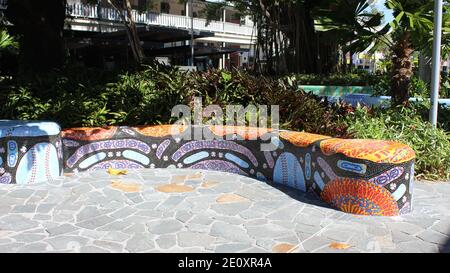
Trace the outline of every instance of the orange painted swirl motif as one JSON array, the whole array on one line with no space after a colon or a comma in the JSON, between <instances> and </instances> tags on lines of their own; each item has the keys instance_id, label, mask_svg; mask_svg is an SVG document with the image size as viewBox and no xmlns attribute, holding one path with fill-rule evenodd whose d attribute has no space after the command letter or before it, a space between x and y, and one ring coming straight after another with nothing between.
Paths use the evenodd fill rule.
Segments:
<instances>
[{"instance_id":1,"label":"orange painted swirl motif","mask_svg":"<svg viewBox=\"0 0 450 273\"><path fill-rule=\"evenodd\" d=\"M111 139L117 131L117 127L97 127L95 128L75 128L63 130L61 133L62 134L62 138L75 140L88 141Z\"/></svg>"},{"instance_id":2,"label":"orange painted swirl motif","mask_svg":"<svg viewBox=\"0 0 450 273\"><path fill-rule=\"evenodd\" d=\"M187 128L187 126L175 125L158 125L154 126L141 126L133 127L131 128L137 131L141 134L145 136L154 137L162 137L171 136L174 132L177 134L183 133Z\"/></svg>"},{"instance_id":3,"label":"orange painted swirl motif","mask_svg":"<svg viewBox=\"0 0 450 273\"><path fill-rule=\"evenodd\" d=\"M326 139L320 143L320 147L323 153L327 155L331 155L340 153L352 158L363 159L378 163L401 163L409 161L415 158L415 152L407 145L391 141L375 140L349 139L339 139L333 138L331 139Z\"/></svg>"},{"instance_id":4,"label":"orange painted swirl motif","mask_svg":"<svg viewBox=\"0 0 450 273\"><path fill-rule=\"evenodd\" d=\"M317 141L327 139L331 137L320 135L301 132L283 131L285 132L280 132L280 137L287 140L294 145L300 147L306 147Z\"/></svg>"},{"instance_id":5,"label":"orange painted swirl motif","mask_svg":"<svg viewBox=\"0 0 450 273\"><path fill-rule=\"evenodd\" d=\"M259 138L265 134L272 132L272 129L268 128L244 127L246 126L209 126L208 129L213 133L218 136L224 137L223 136L232 134L236 134L242 137L243 139L248 140L255 140Z\"/></svg>"},{"instance_id":6,"label":"orange painted swirl motif","mask_svg":"<svg viewBox=\"0 0 450 273\"><path fill-rule=\"evenodd\" d=\"M328 183L325 187L321 194L321 198L326 202L343 211L349 213L361 215L388 216L395 216L399 214L399 208L391 193L387 189L378 186L370 182L362 180L354 180L347 178L338 178Z\"/></svg>"}]
</instances>

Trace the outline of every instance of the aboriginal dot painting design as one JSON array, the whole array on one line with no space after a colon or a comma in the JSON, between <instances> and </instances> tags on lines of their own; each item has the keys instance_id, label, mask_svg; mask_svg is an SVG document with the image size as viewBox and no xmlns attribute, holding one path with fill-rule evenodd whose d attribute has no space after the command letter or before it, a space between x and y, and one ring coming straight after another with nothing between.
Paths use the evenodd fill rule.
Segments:
<instances>
[{"instance_id":1,"label":"aboriginal dot painting design","mask_svg":"<svg viewBox=\"0 0 450 273\"><path fill-rule=\"evenodd\" d=\"M25 152L17 168L16 173L16 184L32 184L47 181L56 178L60 175L60 162L58 159L58 155L56 147L51 143L44 142L33 145L29 150Z\"/></svg>"},{"instance_id":2,"label":"aboriginal dot painting design","mask_svg":"<svg viewBox=\"0 0 450 273\"><path fill-rule=\"evenodd\" d=\"M374 140L370 140L348 139L344 140L340 139L328 139L321 142L320 146L324 154L329 155L340 153L352 158L364 159L379 163L398 163L407 162L415 158L415 153L409 146L399 143L390 141Z\"/></svg>"},{"instance_id":3,"label":"aboriginal dot painting design","mask_svg":"<svg viewBox=\"0 0 450 273\"><path fill-rule=\"evenodd\" d=\"M162 137L171 136L173 132L175 132L179 134L183 133L187 128L186 126L177 125L159 125L157 126L141 126L131 128L134 130L145 136L156 137Z\"/></svg>"},{"instance_id":4,"label":"aboriginal dot painting design","mask_svg":"<svg viewBox=\"0 0 450 273\"><path fill-rule=\"evenodd\" d=\"M402 167L395 167L369 180L369 182L375 183L376 184L380 186L384 186L389 183L396 180L401 177L401 176L404 172L404 168Z\"/></svg>"},{"instance_id":5,"label":"aboriginal dot painting design","mask_svg":"<svg viewBox=\"0 0 450 273\"><path fill-rule=\"evenodd\" d=\"M278 185L290 187L306 192L311 191L338 209L351 213L367 215L396 215L410 212L412 191L409 187L414 154L406 145L391 142L363 140L347 141L313 134L285 131L280 132L269 129L217 126L200 128L203 132L216 137L211 140L184 140L181 135L186 132L186 127L165 125L161 126L117 127L113 136L105 134L106 139L89 140L80 138L76 139L72 135L86 135L76 130L93 132L95 128L69 130L71 137L63 139L66 172L105 169L109 167L134 168L165 168L170 167L220 171L240 174ZM272 143L276 150L261 150L262 143ZM239 136L230 140L229 135Z\"/></svg>"},{"instance_id":6,"label":"aboriginal dot painting design","mask_svg":"<svg viewBox=\"0 0 450 273\"><path fill-rule=\"evenodd\" d=\"M336 179L327 184L321 193L321 197L324 201L345 212L362 215L387 216L394 216L399 214L399 209L396 201L389 191L370 182L362 180L342 179Z\"/></svg>"},{"instance_id":7,"label":"aboriginal dot painting design","mask_svg":"<svg viewBox=\"0 0 450 273\"><path fill-rule=\"evenodd\" d=\"M218 136L222 137L232 135L237 135L241 138L247 140L255 140L262 137L264 135L271 132L271 129L267 128L255 128L240 126L214 126L209 128L211 132Z\"/></svg>"},{"instance_id":8,"label":"aboriginal dot painting design","mask_svg":"<svg viewBox=\"0 0 450 273\"><path fill-rule=\"evenodd\" d=\"M301 147L306 147L317 141L331 138L326 136L320 135L301 132L280 132L281 139L282 138L288 140L288 141L296 146Z\"/></svg>"},{"instance_id":9,"label":"aboriginal dot painting design","mask_svg":"<svg viewBox=\"0 0 450 273\"><path fill-rule=\"evenodd\" d=\"M303 170L297 158L294 154L285 152L279 156L274 169L273 182L283 184L300 190L304 192L306 191L305 178Z\"/></svg>"},{"instance_id":10,"label":"aboriginal dot painting design","mask_svg":"<svg viewBox=\"0 0 450 273\"><path fill-rule=\"evenodd\" d=\"M63 174L63 155L64 149L60 133L61 129L56 123L48 122L0 121L0 184L35 184L51 180L57 178Z\"/></svg>"},{"instance_id":11,"label":"aboriginal dot painting design","mask_svg":"<svg viewBox=\"0 0 450 273\"><path fill-rule=\"evenodd\" d=\"M144 168L189 168L201 170L212 170L239 174L255 178L275 186L289 187L319 196L332 206L346 212L367 215L397 215L410 212L412 207L412 193L414 152L407 146L399 143L384 141L334 139L326 136L297 132L238 127L216 126L199 128L209 138L192 140L185 137L189 133L196 135L197 130L190 130L184 126L160 125L156 126L85 128L76 128L64 130L60 134L52 136L12 136L0 137L0 183L34 183L57 176L63 169L66 173L102 170L110 167L121 169Z\"/></svg>"}]
</instances>

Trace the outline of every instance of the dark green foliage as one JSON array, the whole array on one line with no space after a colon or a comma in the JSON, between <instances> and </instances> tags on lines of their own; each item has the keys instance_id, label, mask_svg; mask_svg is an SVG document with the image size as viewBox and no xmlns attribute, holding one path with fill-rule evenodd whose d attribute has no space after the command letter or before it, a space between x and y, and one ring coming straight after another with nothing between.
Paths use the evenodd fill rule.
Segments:
<instances>
[{"instance_id":1,"label":"dark green foliage","mask_svg":"<svg viewBox=\"0 0 450 273\"><path fill-rule=\"evenodd\" d=\"M418 177L434 180L435 179L450 179L450 134L441 129L437 129L423 119L420 110L411 106L407 107L400 106L396 108L384 109L375 109L359 108L355 111L347 116L347 120L349 125L348 131L353 134L355 138L365 138L391 140L401 142L407 144L415 150L416 156L415 170Z\"/></svg>"},{"instance_id":2,"label":"dark green foliage","mask_svg":"<svg viewBox=\"0 0 450 273\"><path fill-rule=\"evenodd\" d=\"M421 80L418 77L414 76L411 79L411 88L410 92L413 98L417 98L417 101L412 101L412 106L422 118L424 120L427 122L431 105L429 98L431 89L429 84ZM446 131L450 131L450 108L446 107L443 105L439 105L438 126ZM384 96L388 95L389 85L389 78L385 76L379 76L379 82L373 86L375 96ZM444 76L441 85L440 94L440 98L450 98L450 93L449 95L450 88L447 88L448 80Z\"/></svg>"},{"instance_id":3,"label":"dark green foliage","mask_svg":"<svg viewBox=\"0 0 450 273\"><path fill-rule=\"evenodd\" d=\"M278 80L267 77L256 77L241 71L226 72L215 70L199 73L188 73L162 66L145 66L142 70L115 75L99 71L73 68L67 71L49 74L44 77L39 77L27 84L16 84L3 80L1 90L8 93L3 99L1 113L1 117L6 119L54 120L64 127L89 126L153 124L168 123L174 121L171 117L171 108L178 104L190 104L195 96L203 97L203 106L214 104L225 106L230 104L251 105L280 105L280 122L283 128L292 129L337 136L345 136L346 128L342 117L349 108L345 106L332 106L315 96L297 90L296 83L283 79Z\"/></svg>"},{"instance_id":4,"label":"dark green foliage","mask_svg":"<svg viewBox=\"0 0 450 273\"><path fill-rule=\"evenodd\" d=\"M280 124L281 128L330 135L342 137L346 137L346 127L343 121L343 117L350 108L347 106L330 105L319 97L297 90L298 83L292 81L286 78L277 80L267 77L256 77L241 71L226 72L218 71L210 71L206 73L198 73L193 75L194 84L192 85L193 95L202 96L206 105L212 104L225 105L229 104L254 105L279 105L280 115Z\"/></svg>"}]
</instances>

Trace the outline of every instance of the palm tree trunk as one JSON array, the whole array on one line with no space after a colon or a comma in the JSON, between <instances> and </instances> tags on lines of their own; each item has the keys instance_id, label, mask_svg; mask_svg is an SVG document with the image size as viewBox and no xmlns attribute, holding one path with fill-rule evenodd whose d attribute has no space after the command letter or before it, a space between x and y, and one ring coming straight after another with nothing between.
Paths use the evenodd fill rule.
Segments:
<instances>
[{"instance_id":1,"label":"palm tree trunk","mask_svg":"<svg viewBox=\"0 0 450 273\"><path fill-rule=\"evenodd\" d=\"M392 74L391 85L392 106L402 105L407 105L409 98L409 93L411 82L411 78L413 74L412 66L411 57L414 51L412 47L411 38L411 33L407 31L401 35L393 49L393 54L392 58L393 68Z\"/></svg>"}]
</instances>

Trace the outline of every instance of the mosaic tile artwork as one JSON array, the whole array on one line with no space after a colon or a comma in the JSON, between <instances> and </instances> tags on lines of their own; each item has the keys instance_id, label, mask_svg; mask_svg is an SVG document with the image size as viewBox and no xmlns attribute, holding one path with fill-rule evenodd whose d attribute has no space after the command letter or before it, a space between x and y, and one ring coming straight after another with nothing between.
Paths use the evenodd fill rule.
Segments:
<instances>
[{"instance_id":1,"label":"mosaic tile artwork","mask_svg":"<svg viewBox=\"0 0 450 273\"><path fill-rule=\"evenodd\" d=\"M63 166L62 157L63 149L60 134L61 129L57 124L50 122L1 121L0 122L0 184L32 184L47 181L61 176L63 172Z\"/></svg>"},{"instance_id":2,"label":"mosaic tile artwork","mask_svg":"<svg viewBox=\"0 0 450 273\"><path fill-rule=\"evenodd\" d=\"M271 183L284 185L306 192L313 192L334 207L345 212L364 215L394 216L410 212L412 207L412 187L414 171L414 151L406 145L390 141L360 140L345 140L301 132L281 131L273 138L270 129L218 126L201 128L205 135L213 135L217 137L212 140L185 140L181 135L187 128L180 126L163 125L158 126L87 128L71 128L52 135L32 133L32 138L14 134L14 129L2 128L0 142L0 183L35 183L58 176L62 170L68 173L113 168L123 169L132 168L186 168L221 171L240 174ZM277 148L273 151L261 151L261 143L273 143ZM23 135L24 129L15 129Z\"/></svg>"}]
</instances>

